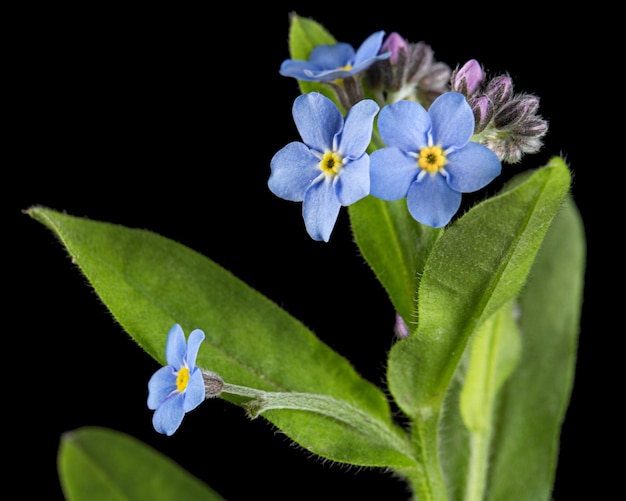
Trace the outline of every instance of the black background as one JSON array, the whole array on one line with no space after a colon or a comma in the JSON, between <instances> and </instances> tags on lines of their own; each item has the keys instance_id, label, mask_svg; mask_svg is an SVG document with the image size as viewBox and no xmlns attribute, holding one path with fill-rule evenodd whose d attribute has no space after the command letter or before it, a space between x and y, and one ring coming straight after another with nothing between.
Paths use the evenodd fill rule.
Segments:
<instances>
[{"instance_id":1,"label":"black background","mask_svg":"<svg viewBox=\"0 0 626 501\"><path fill-rule=\"evenodd\" d=\"M4 244L13 255L7 262L10 329L5 329L5 432L17 446L10 464L30 479L19 483L24 498L61 498L55 457L62 432L88 425L104 426L130 434L166 454L230 499L268 498L406 499L403 485L387 474L321 462L295 446L261 419L249 422L240 409L218 400L204 404L189 415L173 438L155 433L146 404L147 380L158 367L117 325L49 231L20 211L36 204L77 215L153 230L207 255L292 313L335 349L350 359L363 376L383 386L385 356L392 343L393 310L351 241L346 212L342 211L329 244L312 241L305 232L299 205L276 198L266 187L272 154L297 137L290 108L298 92L296 81L277 74L281 61L287 57L288 12L293 11L321 22L338 39L358 46L372 31L397 31L411 41L423 40L433 46L436 58L454 67L473 57L494 73L510 73L518 90L537 94L551 127L543 151L505 169L504 177L545 164L550 157L563 152L574 173L572 192L585 221L589 249L586 286L575 388L563 428L554 499L562 501L585 489L597 488L604 441L590 431L608 422L591 409L599 406L597 388L604 379L604 343L591 322L592 312L602 309L598 278L600 232L590 216L599 188L598 170L589 164L589 125L595 119L584 99L591 71L581 60L580 48L603 50L596 36L561 15L522 9L516 14L467 6L467 10L424 4L408 9L377 7L373 11L305 3L285 2L281 7L221 5L219 9L183 7L39 8L15 14L9 64L11 116L6 138L11 160L4 186L11 232Z\"/></svg>"}]
</instances>

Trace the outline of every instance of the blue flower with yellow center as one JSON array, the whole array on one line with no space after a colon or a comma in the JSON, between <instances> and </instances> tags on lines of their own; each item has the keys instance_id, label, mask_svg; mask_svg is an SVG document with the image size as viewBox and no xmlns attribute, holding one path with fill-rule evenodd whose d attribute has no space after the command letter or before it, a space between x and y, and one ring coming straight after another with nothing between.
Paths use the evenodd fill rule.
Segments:
<instances>
[{"instance_id":1,"label":"blue flower with yellow center","mask_svg":"<svg viewBox=\"0 0 626 501\"><path fill-rule=\"evenodd\" d=\"M341 206L348 206L368 195L370 187L369 156L365 151L371 139L374 118L380 107L372 100L361 100L352 107L345 118L334 102L320 93L315 92L297 96L293 106L293 118L303 142L291 142L276 153L270 162L271 172L268 182L269 189L277 196L290 201L303 202L303 217L307 231L314 240L328 241L339 214Z\"/></svg>"},{"instance_id":2,"label":"blue flower with yellow center","mask_svg":"<svg viewBox=\"0 0 626 501\"><path fill-rule=\"evenodd\" d=\"M475 123L473 112L465 97L458 92L447 92L438 97L427 110L414 101L403 100L384 107L378 117L379 133L386 146L373 152L370 157L371 195L384 200L398 200L406 197L408 210L417 221L436 228L445 226L457 212L461 204L462 194L479 190L495 179L501 173L501 164L495 153L485 146L471 141Z\"/></svg>"},{"instance_id":3,"label":"blue flower with yellow center","mask_svg":"<svg viewBox=\"0 0 626 501\"><path fill-rule=\"evenodd\" d=\"M149 409L155 410L153 417L153 427L160 433L171 435L177 430L181 423L185 414L198 406L205 398L205 388L202 373L195 364L200 345L205 337L204 331L197 329L192 331L187 342L183 331L180 325L176 324L170 329L166 344L166 360L168 365L159 369L150 379L148 383L149 394L147 403Z\"/></svg>"},{"instance_id":4,"label":"blue flower with yellow center","mask_svg":"<svg viewBox=\"0 0 626 501\"><path fill-rule=\"evenodd\" d=\"M308 61L302 60L288 59L282 62L279 72L281 75L306 81L327 82L351 77L363 71L377 61L389 57L392 52L379 53L385 33L384 31L378 31L367 38L355 52L353 46L347 43L325 44L314 47L310 53Z\"/></svg>"}]
</instances>

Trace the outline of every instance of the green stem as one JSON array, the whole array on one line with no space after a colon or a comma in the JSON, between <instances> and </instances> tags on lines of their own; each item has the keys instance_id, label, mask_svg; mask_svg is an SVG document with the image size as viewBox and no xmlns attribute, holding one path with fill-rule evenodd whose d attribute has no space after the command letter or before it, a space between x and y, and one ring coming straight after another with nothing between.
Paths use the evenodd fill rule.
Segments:
<instances>
[{"instance_id":1,"label":"green stem","mask_svg":"<svg viewBox=\"0 0 626 501\"><path fill-rule=\"evenodd\" d=\"M252 419L269 410L276 409L290 409L306 411L320 414L344 423L368 436L376 437L391 448L403 454L408 458L412 458L412 450L405 434L399 427L390 423L378 420L373 416L341 400L335 399L326 395L297 392L270 392L223 382L222 392L253 398L244 406Z\"/></svg>"},{"instance_id":2,"label":"green stem","mask_svg":"<svg viewBox=\"0 0 626 501\"><path fill-rule=\"evenodd\" d=\"M490 451L494 425L494 416L498 392L515 367L519 358L520 340L513 314L514 302L504 306L481 326L471 342L470 351L464 386L460 398L460 409L463 420L469 432L470 457L465 485L464 501L483 501L487 490Z\"/></svg>"},{"instance_id":3,"label":"green stem","mask_svg":"<svg viewBox=\"0 0 626 501\"><path fill-rule=\"evenodd\" d=\"M412 428L412 440L418 464L417 468L400 472L406 477L413 490L416 499L420 501L446 501L448 497L439 458L438 434L440 412L430 408L422 412L419 418L414 421Z\"/></svg>"},{"instance_id":4,"label":"green stem","mask_svg":"<svg viewBox=\"0 0 626 501\"><path fill-rule=\"evenodd\" d=\"M487 472L490 438L490 433L472 433L470 439L470 458L465 491L464 501L483 501L486 487Z\"/></svg>"}]
</instances>

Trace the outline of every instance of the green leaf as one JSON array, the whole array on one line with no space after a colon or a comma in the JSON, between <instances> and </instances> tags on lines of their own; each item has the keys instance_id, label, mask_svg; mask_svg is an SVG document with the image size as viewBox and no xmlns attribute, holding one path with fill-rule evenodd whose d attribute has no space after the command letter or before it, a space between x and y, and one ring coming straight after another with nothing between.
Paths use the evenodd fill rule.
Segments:
<instances>
[{"instance_id":1,"label":"green leaf","mask_svg":"<svg viewBox=\"0 0 626 501\"><path fill-rule=\"evenodd\" d=\"M85 427L62 434L57 461L60 482L67 501L143 501L147 500L160 501L172 501L182 499L188 499L210 501L220 501L224 499L216 492L182 468L172 460L132 437L109 429L96 427Z\"/></svg>"},{"instance_id":2,"label":"green leaf","mask_svg":"<svg viewBox=\"0 0 626 501\"><path fill-rule=\"evenodd\" d=\"M149 231L75 217L45 208L31 208L28 213L55 233L115 318L139 345L164 365L165 339L171 326L178 322L188 335L193 328L200 328L207 334L197 359L198 366L216 372L228 383L271 391L288 391L321 394L349 403L387 428L394 428L388 402L380 389L361 377L347 360L328 347L300 322L267 298L206 257L178 243ZM378 443L376 438L315 413L289 410L270 410L264 416L303 447L328 459L359 465L382 466L411 463L411 459L388 443ZM242 397L224 396L239 405L244 404Z\"/></svg>"},{"instance_id":3,"label":"green leaf","mask_svg":"<svg viewBox=\"0 0 626 501\"><path fill-rule=\"evenodd\" d=\"M294 409L303 410L324 415L330 418L332 423L340 424L344 427L353 428L360 434L364 434L373 439L369 447L381 449L378 444L390 446L399 451L404 451L407 456L412 456L412 451L406 435L398 428L392 428L364 413L344 401L340 401L326 396L307 393L285 392L263 392L247 403L246 407L249 413L253 418L272 409ZM376 453L372 449L370 453Z\"/></svg>"},{"instance_id":4,"label":"green leaf","mask_svg":"<svg viewBox=\"0 0 626 501\"><path fill-rule=\"evenodd\" d=\"M302 17L295 13L291 13L288 37L288 42L290 57L297 60L308 60L310 53L315 46L327 44L331 45L337 43L336 39L319 23L310 18ZM317 82L313 82L298 80L299 89L303 94L315 91L323 94L331 99L342 109L333 90L327 85Z\"/></svg>"},{"instance_id":5,"label":"green leaf","mask_svg":"<svg viewBox=\"0 0 626 501\"><path fill-rule=\"evenodd\" d=\"M467 477L460 485L465 485L465 500L483 501L487 486L487 476L492 436L495 426L495 411L501 387L513 371L519 359L521 342L520 334L515 321L515 301L510 301L482 324L471 339L467 367L460 397L460 411L465 425L469 431L469 465Z\"/></svg>"},{"instance_id":6,"label":"green leaf","mask_svg":"<svg viewBox=\"0 0 626 501\"><path fill-rule=\"evenodd\" d=\"M350 222L354 237L361 253L386 291L395 309L404 320L407 325L411 325L415 320L417 315L416 295L419 276L432 246L443 230L435 229L419 223L410 215L406 206L406 199L389 202L369 196L349 207Z\"/></svg>"},{"instance_id":7,"label":"green leaf","mask_svg":"<svg viewBox=\"0 0 626 501\"><path fill-rule=\"evenodd\" d=\"M335 44L336 40L324 27L313 19L299 16L295 13L290 13L290 22L288 38L291 58L301 60L308 60L311 51L318 45L329 44Z\"/></svg>"},{"instance_id":8,"label":"green leaf","mask_svg":"<svg viewBox=\"0 0 626 501\"><path fill-rule=\"evenodd\" d=\"M515 302L511 301L492 316L478 329L471 343L469 354L468 366L466 371L464 385L460 396L461 400L461 411L464 422L468 429L476 433L484 433L492 426L492 414L496 396L504 383L513 371L519 359L521 347L520 334L514 319L515 313Z\"/></svg>"},{"instance_id":9,"label":"green leaf","mask_svg":"<svg viewBox=\"0 0 626 501\"><path fill-rule=\"evenodd\" d=\"M388 372L389 386L394 398L407 415L414 418L440 411L445 394L470 336L481 323L520 292L550 223L561 206L570 186L571 177L568 167L561 158L554 158L546 167L536 170L522 182L498 195L478 204L450 226L436 242L428 258L419 287L418 300L418 326L413 335L396 343L390 352Z\"/></svg>"},{"instance_id":10,"label":"green leaf","mask_svg":"<svg viewBox=\"0 0 626 501\"><path fill-rule=\"evenodd\" d=\"M498 417L498 427L492 450L492 463L489 480L488 500L534 501L551 499L558 454L560 431L570 398L573 385L583 292L586 246L582 220L573 200L569 198L552 225L534 264L529 279L520 296L520 328L523 346L520 363L503 388Z\"/></svg>"}]
</instances>

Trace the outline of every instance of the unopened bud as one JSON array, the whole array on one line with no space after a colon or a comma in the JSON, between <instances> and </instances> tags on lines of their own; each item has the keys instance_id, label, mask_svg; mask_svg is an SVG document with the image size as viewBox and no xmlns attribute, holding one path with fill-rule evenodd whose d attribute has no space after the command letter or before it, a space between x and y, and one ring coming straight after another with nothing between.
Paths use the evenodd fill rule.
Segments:
<instances>
[{"instance_id":1,"label":"unopened bud","mask_svg":"<svg viewBox=\"0 0 626 501\"><path fill-rule=\"evenodd\" d=\"M465 63L462 67L455 69L452 73L450 82L452 91L460 92L466 96L470 96L479 90L484 78L484 72L480 64L474 58Z\"/></svg>"},{"instance_id":2,"label":"unopened bud","mask_svg":"<svg viewBox=\"0 0 626 501\"><path fill-rule=\"evenodd\" d=\"M499 107L497 107L497 111L494 117L495 126L501 129L515 127L534 114L538 110L539 104L539 99L535 96L522 94L513 98Z\"/></svg>"},{"instance_id":3,"label":"unopened bud","mask_svg":"<svg viewBox=\"0 0 626 501\"><path fill-rule=\"evenodd\" d=\"M475 127L474 134L476 134L483 131L492 119L493 115L493 105L490 99L484 95L474 97L467 99L474 114L475 122Z\"/></svg>"},{"instance_id":4,"label":"unopened bud","mask_svg":"<svg viewBox=\"0 0 626 501\"><path fill-rule=\"evenodd\" d=\"M513 95L513 84L511 78L506 75L500 75L489 80L485 87L485 94L491 99L495 106L498 106L510 100Z\"/></svg>"},{"instance_id":5,"label":"unopened bud","mask_svg":"<svg viewBox=\"0 0 626 501\"><path fill-rule=\"evenodd\" d=\"M450 77L450 67L445 63L441 62L437 62L431 65L429 70L419 81L420 87L429 90L433 90L438 89L443 93Z\"/></svg>"},{"instance_id":6,"label":"unopened bud","mask_svg":"<svg viewBox=\"0 0 626 501\"><path fill-rule=\"evenodd\" d=\"M434 59L434 52L432 48L424 42L421 41L416 43L410 44L409 51L409 56L406 67L405 73L406 81L411 82L416 82L422 78L426 72L429 72Z\"/></svg>"},{"instance_id":7,"label":"unopened bud","mask_svg":"<svg viewBox=\"0 0 626 501\"><path fill-rule=\"evenodd\" d=\"M519 125L516 129L516 133L520 136L540 138L544 136L547 132L548 128L548 122L544 119L540 117L536 116L531 119L526 120Z\"/></svg>"},{"instance_id":8,"label":"unopened bud","mask_svg":"<svg viewBox=\"0 0 626 501\"><path fill-rule=\"evenodd\" d=\"M390 59L391 64L396 64L401 53L404 52L404 53L408 52L408 44L405 39L396 32L391 32L387 37L380 49L379 53L391 52Z\"/></svg>"},{"instance_id":9,"label":"unopened bud","mask_svg":"<svg viewBox=\"0 0 626 501\"><path fill-rule=\"evenodd\" d=\"M406 324L400 315L397 312L395 316L394 331L395 335L400 339L408 337L410 333L408 328Z\"/></svg>"},{"instance_id":10,"label":"unopened bud","mask_svg":"<svg viewBox=\"0 0 626 501\"><path fill-rule=\"evenodd\" d=\"M205 390L205 398L212 398L220 395L224 386L224 382L222 378L218 375L210 371L202 370L201 371L204 382Z\"/></svg>"}]
</instances>

